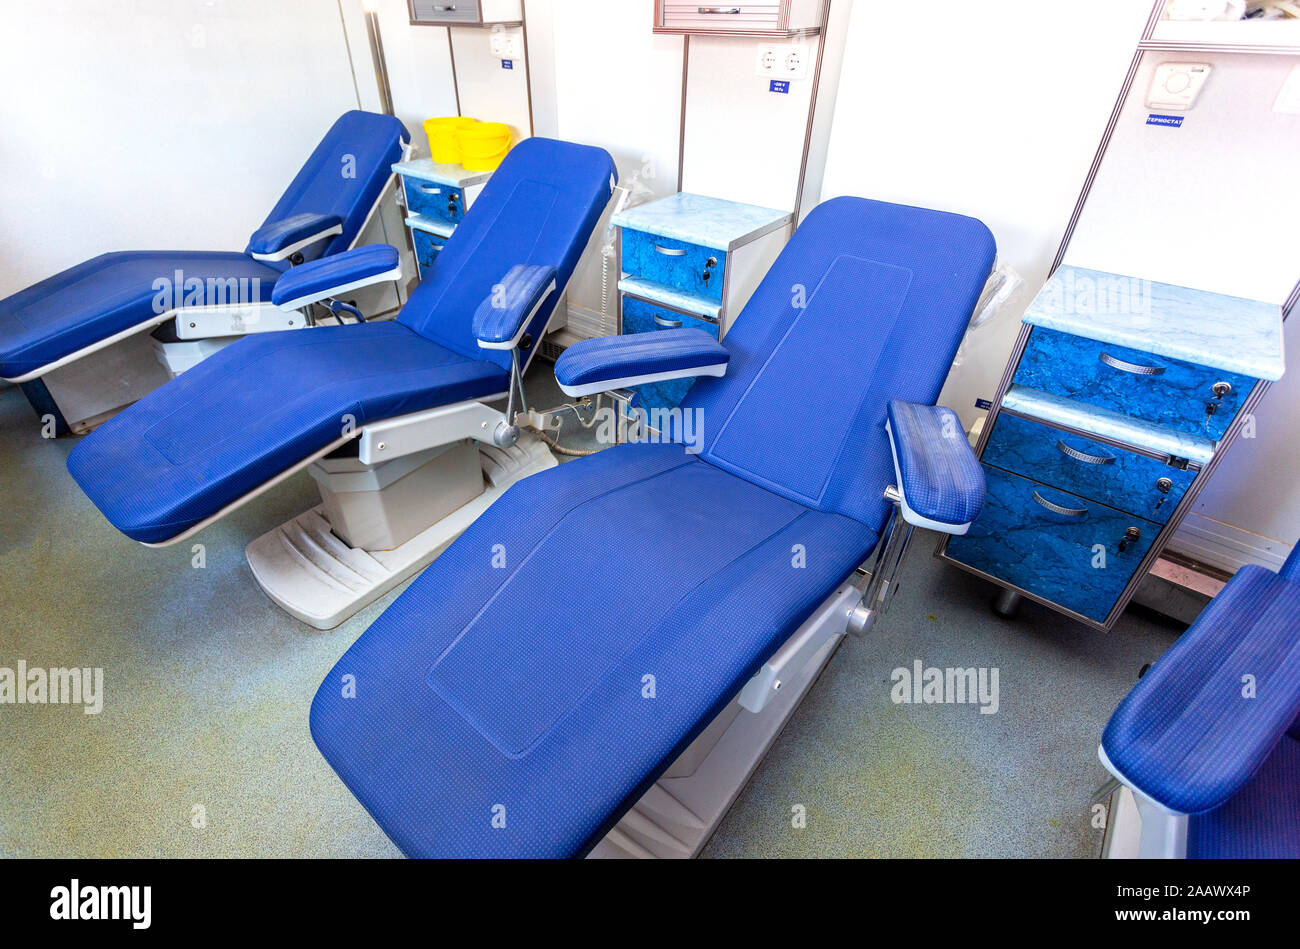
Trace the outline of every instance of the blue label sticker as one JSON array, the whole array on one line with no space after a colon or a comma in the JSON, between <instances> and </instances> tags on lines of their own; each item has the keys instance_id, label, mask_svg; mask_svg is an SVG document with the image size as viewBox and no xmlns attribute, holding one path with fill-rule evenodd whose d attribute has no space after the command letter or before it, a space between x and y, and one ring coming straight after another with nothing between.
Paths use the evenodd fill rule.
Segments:
<instances>
[{"instance_id":1,"label":"blue label sticker","mask_svg":"<svg viewBox=\"0 0 1300 949\"><path fill-rule=\"evenodd\" d=\"M503 69L513 70L513 60L508 59L504 59L501 61Z\"/></svg>"},{"instance_id":2,"label":"blue label sticker","mask_svg":"<svg viewBox=\"0 0 1300 949\"><path fill-rule=\"evenodd\" d=\"M770 85L770 91L774 93L788 94L790 90L790 85L789 81L779 80L771 80Z\"/></svg>"},{"instance_id":3,"label":"blue label sticker","mask_svg":"<svg viewBox=\"0 0 1300 949\"><path fill-rule=\"evenodd\" d=\"M991 410L994 404L989 400L980 398L975 401L976 408L984 410Z\"/></svg>"},{"instance_id":4,"label":"blue label sticker","mask_svg":"<svg viewBox=\"0 0 1300 949\"><path fill-rule=\"evenodd\" d=\"M1147 120L1146 124L1172 127L1176 128L1181 126L1185 116L1176 115L1149 114Z\"/></svg>"}]
</instances>

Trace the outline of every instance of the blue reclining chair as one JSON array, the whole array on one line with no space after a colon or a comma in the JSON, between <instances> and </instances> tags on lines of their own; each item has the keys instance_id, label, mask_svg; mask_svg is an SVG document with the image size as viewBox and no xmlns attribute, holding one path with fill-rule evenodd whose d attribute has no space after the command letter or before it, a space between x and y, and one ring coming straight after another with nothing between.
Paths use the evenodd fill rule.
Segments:
<instances>
[{"instance_id":1,"label":"blue reclining chair","mask_svg":"<svg viewBox=\"0 0 1300 949\"><path fill-rule=\"evenodd\" d=\"M242 253L167 251L117 252L100 255L0 300L0 378L21 384L39 414L53 413L63 429L81 430L169 378L147 342L136 335L175 320L175 330L166 337L175 349L194 350L203 341L306 326L302 313L284 313L271 304L271 295L280 276L291 266L351 249L392 179L392 164L408 155L410 137L401 122L390 116L354 111L341 115L322 139ZM98 352L101 363L116 344L118 361L95 366L94 375L113 379L103 386L103 400L86 409L83 396L75 399L78 414L64 420L59 401L74 363ZM72 389L85 389L85 381L73 376Z\"/></svg>"},{"instance_id":2,"label":"blue reclining chair","mask_svg":"<svg viewBox=\"0 0 1300 949\"><path fill-rule=\"evenodd\" d=\"M424 565L515 478L556 463L540 441L519 438L512 400L505 413L484 403L505 400L534 352L617 181L613 161L600 149L533 137L514 147L448 241L433 272L414 290L396 321L324 326L307 333L276 333L245 337L151 394L88 436L68 457L68 470L105 516L128 537L151 546L177 543L297 471L309 466L321 489L325 504L254 541L247 551L254 574L267 593L286 610L319 627L329 629ZM395 250L381 245L302 265L279 280L276 301L292 306L329 297L365 273L382 272L396 262Z\"/></svg>"},{"instance_id":3,"label":"blue reclining chair","mask_svg":"<svg viewBox=\"0 0 1300 949\"><path fill-rule=\"evenodd\" d=\"M1099 755L1105 767L1133 793L1140 819L1140 857L1199 858L1300 858L1300 548L1297 544L1278 574L1252 564L1240 569L1175 644L1147 672L1118 707L1103 733Z\"/></svg>"},{"instance_id":4,"label":"blue reclining chair","mask_svg":"<svg viewBox=\"0 0 1300 949\"><path fill-rule=\"evenodd\" d=\"M520 481L404 592L336 664L315 697L309 718L313 737L326 759L397 846L410 857L563 857L579 855L689 855L698 851L846 629L863 632L884 605L913 523L962 534L983 503L983 476L954 412L933 406L995 260L994 240L982 222L958 215L842 197L819 206L802 224L722 343L689 329L657 334L665 346L648 348L636 337L578 343L560 357L556 376L570 392L684 376L699 377L681 407L703 424L697 451L677 443L628 443ZM859 566L874 556L868 583L854 583Z\"/></svg>"}]
</instances>

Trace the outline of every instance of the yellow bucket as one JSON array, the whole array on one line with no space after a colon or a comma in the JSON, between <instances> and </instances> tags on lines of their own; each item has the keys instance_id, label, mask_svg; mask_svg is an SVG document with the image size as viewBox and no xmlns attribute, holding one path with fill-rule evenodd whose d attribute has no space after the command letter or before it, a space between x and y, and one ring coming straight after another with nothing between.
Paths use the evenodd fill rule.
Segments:
<instances>
[{"instance_id":1,"label":"yellow bucket","mask_svg":"<svg viewBox=\"0 0 1300 949\"><path fill-rule=\"evenodd\" d=\"M511 145L511 128L503 123L491 123L481 122L472 127L462 127L457 130L462 158L484 160L502 155Z\"/></svg>"},{"instance_id":2,"label":"yellow bucket","mask_svg":"<svg viewBox=\"0 0 1300 949\"><path fill-rule=\"evenodd\" d=\"M459 164L462 160L459 132L463 129L479 124L478 120L470 117L453 116L447 117L432 118L423 123L429 141L431 158L435 162L446 164Z\"/></svg>"},{"instance_id":3,"label":"yellow bucket","mask_svg":"<svg viewBox=\"0 0 1300 949\"><path fill-rule=\"evenodd\" d=\"M463 168L472 171L494 171L499 167L508 153L508 147L495 155L484 158L477 158L466 156L463 160Z\"/></svg>"}]
</instances>

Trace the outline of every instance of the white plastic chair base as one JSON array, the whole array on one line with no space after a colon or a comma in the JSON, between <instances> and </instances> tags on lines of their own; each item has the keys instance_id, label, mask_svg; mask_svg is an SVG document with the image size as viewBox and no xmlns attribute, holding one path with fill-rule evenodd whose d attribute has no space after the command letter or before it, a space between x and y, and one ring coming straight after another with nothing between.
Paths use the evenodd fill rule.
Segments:
<instances>
[{"instance_id":1,"label":"white plastic chair base","mask_svg":"<svg viewBox=\"0 0 1300 949\"><path fill-rule=\"evenodd\" d=\"M349 546L332 531L323 504L264 534L247 546L246 556L253 575L266 595L284 611L318 629L331 630L431 563L440 554L516 481L558 464L541 440L525 435L510 449L480 446L486 490L401 545L390 550L370 551Z\"/></svg>"}]
</instances>

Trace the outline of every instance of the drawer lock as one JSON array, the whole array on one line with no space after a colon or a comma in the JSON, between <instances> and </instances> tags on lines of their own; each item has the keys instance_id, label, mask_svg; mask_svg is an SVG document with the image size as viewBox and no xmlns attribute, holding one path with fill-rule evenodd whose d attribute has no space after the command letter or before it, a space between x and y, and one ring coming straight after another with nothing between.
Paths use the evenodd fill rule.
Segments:
<instances>
[{"instance_id":1,"label":"drawer lock","mask_svg":"<svg viewBox=\"0 0 1300 949\"><path fill-rule=\"evenodd\" d=\"M711 255L706 262L704 270L702 274L702 279L707 289L709 282L718 263L717 258Z\"/></svg>"},{"instance_id":2,"label":"drawer lock","mask_svg":"<svg viewBox=\"0 0 1300 949\"><path fill-rule=\"evenodd\" d=\"M1119 543L1118 548L1119 552L1124 552L1129 544L1133 544L1137 542L1141 539L1141 530L1134 526L1130 526L1125 533L1124 539Z\"/></svg>"}]
</instances>

